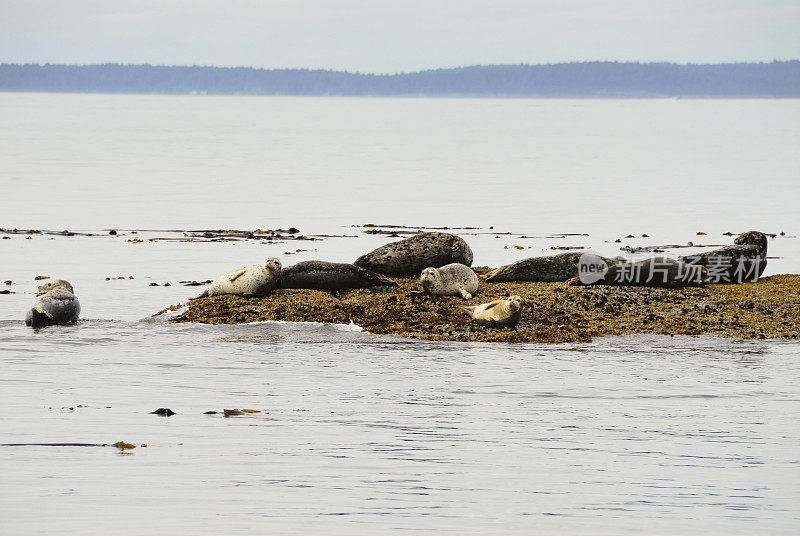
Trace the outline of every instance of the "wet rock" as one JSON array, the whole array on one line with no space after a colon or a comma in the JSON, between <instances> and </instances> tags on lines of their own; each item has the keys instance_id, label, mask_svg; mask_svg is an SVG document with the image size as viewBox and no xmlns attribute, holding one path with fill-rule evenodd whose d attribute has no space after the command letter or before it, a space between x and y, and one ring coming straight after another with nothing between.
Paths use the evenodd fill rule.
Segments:
<instances>
[{"instance_id":1,"label":"wet rock","mask_svg":"<svg viewBox=\"0 0 800 536\"><path fill-rule=\"evenodd\" d=\"M352 322L369 332L433 340L501 342L538 342L545 343L587 341L597 336L648 333L679 335L711 332L721 336L751 338L750 330L760 337L800 338L800 275L779 275L740 285L710 285L702 288L658 289L643 287L567 287L562 283L515 282L502 284L482 282L478 294L471 300L443 297L434 306L427 300L417 303L411 301L409 293L417 288L417 280L410 278L398 279L399 287L382 291L363 289L341 291L338 300L328 292L305 289L279 289L267 297L218 296L192 301L187 308L175 305L162 312L182 311L171 321L228 324L269 320L347 324ZM519 325L513 333L470 325L471 319L461 308L466 305L474 305L506 297L509 293L520 295L529 305L524 311ZM717 311L737 311L737 322L723 321L711 313L711 306ZM758 302L750 309L736 305L743 301Z\"/></svg>"},{"instance_id":2,"label":"wet rock","mask_svg":"<svg viewBox=\"0 0 800 536\"><path fill-rule=\"evenodd\" d=\"M164 416L171 416L176 414L175 412L168 408L163 408L163 407L149 413Z\"/></svg>"}]
</instances>

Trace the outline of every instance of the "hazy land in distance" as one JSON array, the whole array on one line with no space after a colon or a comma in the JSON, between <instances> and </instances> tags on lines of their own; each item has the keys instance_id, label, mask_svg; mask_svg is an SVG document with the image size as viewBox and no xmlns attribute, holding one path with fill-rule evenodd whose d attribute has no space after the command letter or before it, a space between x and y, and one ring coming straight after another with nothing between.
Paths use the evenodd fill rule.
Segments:
<instances>
[{"instance_id":1,"label":"hazy land in distance","mask_svg":"<svg viewBox=\"0 0 800 536\"><path fill-rule=\"evenodd\" d=\"M28 64L0 64L0 91L12 92L257 95L357 96L412 96L634 98L661 97L744 98L800 98L800 60L763 63L694 64L593 62L534 65L485 65L394 74L367 74L342 71L297 69L258 69L246 67L170 66L106 64L94 65Z\"/></svg>"}]
</instances>

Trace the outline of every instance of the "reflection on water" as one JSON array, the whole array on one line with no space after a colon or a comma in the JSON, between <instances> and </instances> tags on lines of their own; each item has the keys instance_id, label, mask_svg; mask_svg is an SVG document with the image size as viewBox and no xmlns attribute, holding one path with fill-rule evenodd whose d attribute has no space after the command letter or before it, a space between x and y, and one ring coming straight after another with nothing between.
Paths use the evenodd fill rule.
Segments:
<instances>
[{"instance_id":1,"label":"reflection on water","mask_svg":"<svg viewBox=\"0 0 800 536\"><path fill-rule=\"evenodd\" d=\"M799 414L797 343L680 337L608 337L593 343L552 346L430 343L358 333L345 327L270 322L238 326L171 325L160 321L84 321L75 326L47 328L34 333L19 322L3 322L0 343L3 442L147 443L122 456L114 449L21 446L0 448L4 468L3 521L14 534L52 526L40 517L42 509L63 518L66 531L117 530L130 525L157 532L179 527L201 533L314 532L353 534L400 529L462 533L553 531L590 534L632 531L649 534L749 532L757 528L787 534L797 529ZM262 412L235 417L202 413L225 408L252 408ZM147 413L166 406L178 413L168 419ZM164 505L157 518L149 515L155 505Z\"/></svg>"}]
</instances>

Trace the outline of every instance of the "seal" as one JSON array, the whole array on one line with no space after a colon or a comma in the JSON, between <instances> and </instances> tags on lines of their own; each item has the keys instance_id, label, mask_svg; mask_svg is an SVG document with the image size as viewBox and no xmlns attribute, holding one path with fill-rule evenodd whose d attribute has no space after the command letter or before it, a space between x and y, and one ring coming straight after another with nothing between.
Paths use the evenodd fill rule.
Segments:
<instances>
[{"instance_id":1,"label":"seal","mask_svg":"<svg viewBox=\"0 0 800 536\"><path fill-rule=\"evenodd\" d=\"M514 282L518 281L541 282L563 282L579 275L578 265L583 253L572 252L555 255L529 258L520 260L508 265L503 266L488 273L485 281L492 282ZM615 265L617 260L600 257L609 266Z\"/></svg>"},{"instance_id":2,"label":"seal","mask_svg":"<svg viewBox=\"0 0 800 536\"><path fill-rule=\"evenodd\" d=\"M513 295L506 299L500 299L474 306L464 307L463 309L475 320L480 324L490 327L503 327L514 328L519 323L524 303L523 299L517 295Z\"/></svg>"},{"instance_id":3,"label":"seal","mask_svg":"<svg viewBox=\"0 0 800 536\"><path fill-rule=\"evenodd\" d=\"M737 236L733 246L729 246L699 254L689 255L678 258L684 262L707 267L709 274L709 283L741 283L747 281L757 281L763 273L767 264L767 237L764 233L757 231L748 231Z\"/></svg>"},{"instance_id":4,"label":"seal","mask_svg":"<svg viewBox=\"0 0 800 536\"><path fill-rule=\"evenodd\" d=\"M436 232L427 232L418 234L412 237L382 246L358 258L353 264L359 267L368 269L380 274L392 276L413 276L420 273L424 268L431 267L438 268L451 263L459 263L471 267L473 260L473 252L463 239L453 234Z\"/></svg>"},{"instance_id":5,"label":"seal","mask_svg":"<svg viewBox=\"0 0 800 536\"><path fill-rule=\"evenodd\" d=\"M80 313L80 304L70 283L64 280L54 280L38 287L37 300L26 314L25 321L26 325L34 328L52 325L67 325L76 322Z\"/></svg>"},{"instance_id":6,"label":"seal","mask_svg":"<svg viewBox=\"0 0 800 536\"><path fill-rule=\"evenodd\" d=\"M262 265L253 265L241 268L224 274L213 281L206 290L191 300L223 294L252 295L266 295L275 288L281 269L281 262L275 258L270 258Z\"/></svg>"},{"instance_id":7,"label":"seal","mask_svg":"<svg viewBox=\"0 0 800 536\"><path fill-rule=\"evenodd\" d=\"M608 268L607 272L601 277L587 281L577 277L571 279L567 282L569 286L605 285L622 286L637 286L675 288L691 286L704 286L708 281L708 271L704 266L699 266L666 257L653 257L632 262L622 262Z\"/></svg>"},{"instance_id":8,"label":"seal","mask_svg":"<svg viewBox=\"0 0 800 536\"><path fill-rule=\"evenodd\" d=\"M349 289L382 286L396 287L397 283L386 277L369 270L345 263L335 263L313 260L298 263L281 271L278 283L278 288L291 289L311 289L327 291L335 291Z\"/></svg>"},{"instance_id":9,"label":"seal","mask_svg":"<svg viewBox=\"0 0 800 536\"><path fill-rule=\"evenodd\" d=\"M468 266L458 263L452 263L438 268L434 267L425 268L422 272L420 277L420 281L423 288L423 292L432 297L439 296L460 296L465 299L470 299L478 288L478 278L474 271Z\"/></svg>"}]
</instances>

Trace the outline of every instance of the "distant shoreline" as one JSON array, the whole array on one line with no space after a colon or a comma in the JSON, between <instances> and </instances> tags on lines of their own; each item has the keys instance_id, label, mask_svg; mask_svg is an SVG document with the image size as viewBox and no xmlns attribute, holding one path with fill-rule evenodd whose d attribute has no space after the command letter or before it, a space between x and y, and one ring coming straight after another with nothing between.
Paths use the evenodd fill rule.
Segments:
<instances>
[{"instance_id":1,"label":"distant shoreline","mask_svg":"<svg viewBox=\"0 0 800 536\"><path fill-rule=\"evenodd\" d=\"M536 65L487 65L394 74L365 74L342 71L298 69L267 69L184 66L119 65L0 64L0 92L113 94L273 96L442 98L643 99L691 98L695 99L800 98L800 60L765 63L692 64L595 62Z\"/></svg>"}]
</instances>

